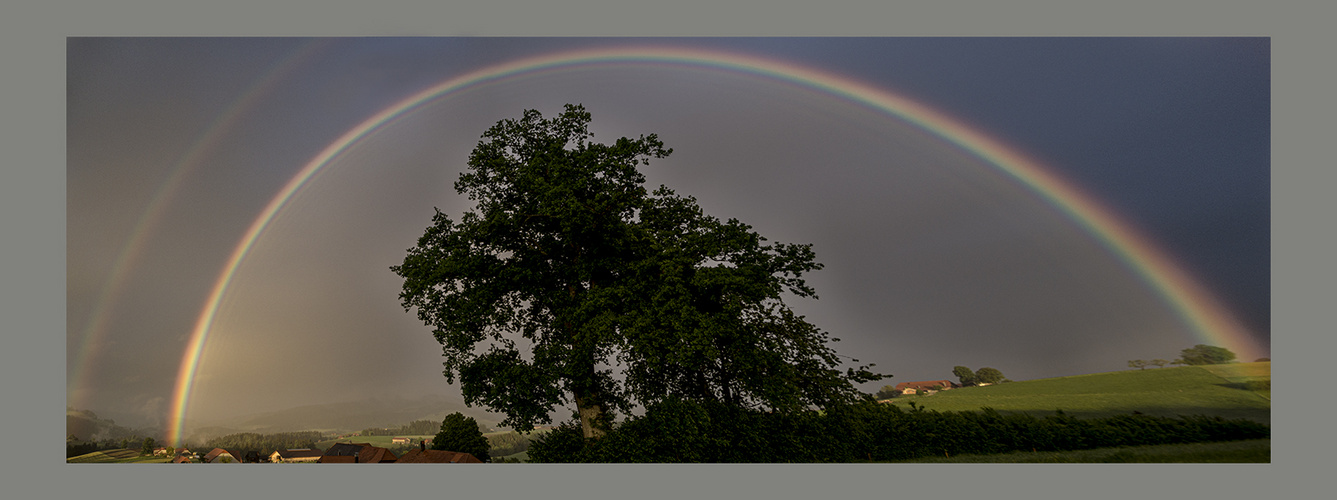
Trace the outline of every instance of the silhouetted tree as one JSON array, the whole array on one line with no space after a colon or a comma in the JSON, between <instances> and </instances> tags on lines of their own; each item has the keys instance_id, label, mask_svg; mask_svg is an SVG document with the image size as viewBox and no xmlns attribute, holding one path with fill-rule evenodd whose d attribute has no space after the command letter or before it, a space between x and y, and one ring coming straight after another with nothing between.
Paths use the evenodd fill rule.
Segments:
<instances>
[{"instance_id":1,"label":"silhouetted tree","mask_svg":"<svg viewBox=\"0 0 1337 500\"><path fill-rule=\"evenodd\" d=\"M474 418L465 416L457 412L447 416L443 421L438 432L432 441L431 449L469 453L485 462L489 459L490 444L479 428L478 424Z\"/></svg>"},{"instance_id":2,"label":"silhouetted tree","mask_svg":"<svg viewBox=\"0 0 1337 500\"><path fill-rule=\"evenodd\" d=\"M507 415L502 424L524 432L547 421L558 404L574 404L585 438L601 436L611 427L611 414L672 397L789 412L855 401L863 397L852 384L882 378L862 367L841 372L827 334L790 310L781 295L815 296L801 275L820 268L809 245L771 244L738 220L722 221L704 214L693 198L679 196L665 186L648 193L638 166L671 153L655 135L619 139L610 145L591 142L590 115L582 106L567 105L564 113L550 120L529 109L517 120L503 120L485 132L454 188L477 204L456 222L438 210L430 226L394 272L404 279L400 301L407 311L413 308L443 346L446 379L459 381L466 403L481 404ZM524 356L516 346L520 336L529 349ZM617 377L607 365L625 366Z\"/></svg>"}]
</instances>

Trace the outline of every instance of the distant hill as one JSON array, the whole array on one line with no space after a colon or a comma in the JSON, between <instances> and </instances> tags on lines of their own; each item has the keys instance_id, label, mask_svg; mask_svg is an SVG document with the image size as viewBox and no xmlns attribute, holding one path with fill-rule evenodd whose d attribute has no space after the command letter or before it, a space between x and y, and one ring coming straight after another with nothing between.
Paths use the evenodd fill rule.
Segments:
<instances>
[{"instance_id":1,"label":"distant hill","mask_svg":"<svg viewBox=\"0 0 1337 500\"><path fill-rule=\"evenodd\" d=\"M345 402L300 406L284 410L247 415L208 425L187 429L188 442L202 442L213 437L242 432L271 433L295 431L354 432L369 428L397 427L416 420L443 420L447 414L459 412L491 427L503 417L480 408L468 408L461 399L437 395L430 395L417 398L399 398L387 397Z\"/></svg>"},{"instance_id":2,"label":"distant hill","mask_svg":"<svg viewBox=\"0 0 1337 500\"><path fill-rule=\"evenodd\" d=\"M1170 416L1197 414L1227 418L1245 418L1270 425L1270 361L1219 365L1142 369L1005 383L983 387L968 387L949 390L926 396L903 396L892 400L904 408L911 402L930 410L949 411L976 411L986 406L1002 412L1023 412L1038 416L1052 415L1057 408L1076 417L1101 417L1138 412L1149 415Z\"/></svg>"},{"instance_id":3,"label":"distant hill","mask_svg":"<svg viewBox=\"0 0 1337 500\"><path fill-rule=\"evenodd\" d=\"M74 436L84 442L96 441L104 439L117 439L135 436L151 436L157 433L155 429L131 429L117 424L114 420L101 418L92 411L67 407L66 436Z\"/></svg>"}]
</instances>

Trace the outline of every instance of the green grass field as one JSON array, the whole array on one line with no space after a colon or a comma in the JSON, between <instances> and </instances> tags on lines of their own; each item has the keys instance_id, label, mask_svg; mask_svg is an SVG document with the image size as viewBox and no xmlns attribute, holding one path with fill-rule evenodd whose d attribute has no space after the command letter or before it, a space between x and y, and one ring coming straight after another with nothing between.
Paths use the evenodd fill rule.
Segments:
<instances>
[{"instance_id":1,"label":"green grass field","mask_svg":"<svg viewBox=\"0 0 1337 500\"><path fill-rule=\"evenodd\" d=\"M66 463L167 463L171 462L171 457L155 456L141 456L139 450L119 449L100 451L68 458Z\"/></svg>"},{"instance_id":2,"label":"green grass field","mask_svg":"<svg viewBox=\"0 0 1337 500\"><path fill-rule=\"evenodd\" d=\"M930 457L901 461L897 463L1270 463L1270 439L1237 441L1107 448L1061 452L1018 452L990 455L963 455L951 457Z\"/></svg>"},{"instance_id":3,"label":"green grass field","mask_svg":"<svg viewBox=\"0 0 1337 500\"><path fill-rule=\"evenodd\" d=\"M1040 416L1050 415L1058 409L1078 418L1105 417L1137 411L1144 414L1170 417L1197 414L1234 419L1244 418L1270 425L1270 362L1208 366L1191 366L1124 371L1006 383L991 386L958 388L924 396L906 396L895 398L893 403L905 407L911 402L931 410L946 411L976 411L983 407L990 407L1001 412L1020 412Z\"/></svg>"}]
</instances>

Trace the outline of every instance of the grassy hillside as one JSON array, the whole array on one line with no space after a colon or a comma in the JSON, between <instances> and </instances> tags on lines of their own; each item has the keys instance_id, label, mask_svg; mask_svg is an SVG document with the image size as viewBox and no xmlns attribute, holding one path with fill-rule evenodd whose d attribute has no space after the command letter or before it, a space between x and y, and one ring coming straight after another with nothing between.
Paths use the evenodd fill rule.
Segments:
<instances>
[{"instance_id":1,"label":"grassy hillside","mask_svg":"<svg viewBox=\"0 0 1337 500\"><path fill-rule=\"evenodd\" d=\"M68 458L66 463L166 463L171 461L171 457L157 456L141 456L138 450L120 449L111 449Z\"/></svg>"},{"instance_id":2,"label":"grassy hillside","mask_svg":"<svg viewBox=\"0 0 1337 500\"><path fill-rule=\"evenodd\" d=\"M1136 411L1150 415L1169 416L1197 414L1230 418L1245 418L1270 425L1270 362L1208 366L1192 366L1125 371L1015 382L983 387L969 387L949 390L926 396L907 396L894 399L896 405L906 405L911 402L932 410L947 411L974 411L986 406L1002 412L1023 412L1038 416L1051 415L1057 408L1079 418L1104 417Z\"/></svg>"}]
</instances>

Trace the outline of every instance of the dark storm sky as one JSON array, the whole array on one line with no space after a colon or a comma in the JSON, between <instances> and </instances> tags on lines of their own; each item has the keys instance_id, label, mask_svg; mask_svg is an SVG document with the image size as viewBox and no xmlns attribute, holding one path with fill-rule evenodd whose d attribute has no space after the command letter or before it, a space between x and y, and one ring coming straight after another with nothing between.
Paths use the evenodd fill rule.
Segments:
<instances>
[{"instance_id":1,"label":"dark storm sky","mask_svg":"<svg viewBox=\"0 0 1337 500\"><path fill-rule=\"evenodd\" d=\"M395 123L351 149L294 197L243 261L219 311L201 366L191 417L202 418L381 394L455 393L440 376L439 351L428 330L397 304L398 281L389 271L430 221L433 206L456 215L467 206L449 188L484 128L530 107L552 115L566 102L582 102L593 115L596 140L656 132L676 153L646 168L651 180L697 197L711 215L740 218L774 241L811 242L825 268L809 277L822 299L793 305L841 341L835 348L894 375L888 382L950 378L953 365L994 366L1015 380L1123 369L1128 359L1171 358L1198 341L1156 294L1056 210L977 159L883 113L791 84L716 70L643 66L588 68L522 78L454 96ZM465 72L522 57L592 46L664 46L697 48L763 57L866 82L937 109L1033 157L1094 196L1147 236L1211 292L1264 344L1270 340L1270 46L1267 38L1045 38L545 39L541 38L289 39L75 38L68 43L67 286L67 401L73 406L162 422L189 335L233 247L271 198L321 149L366 118L421 89Z\"/></svg>"}]
</instances>

